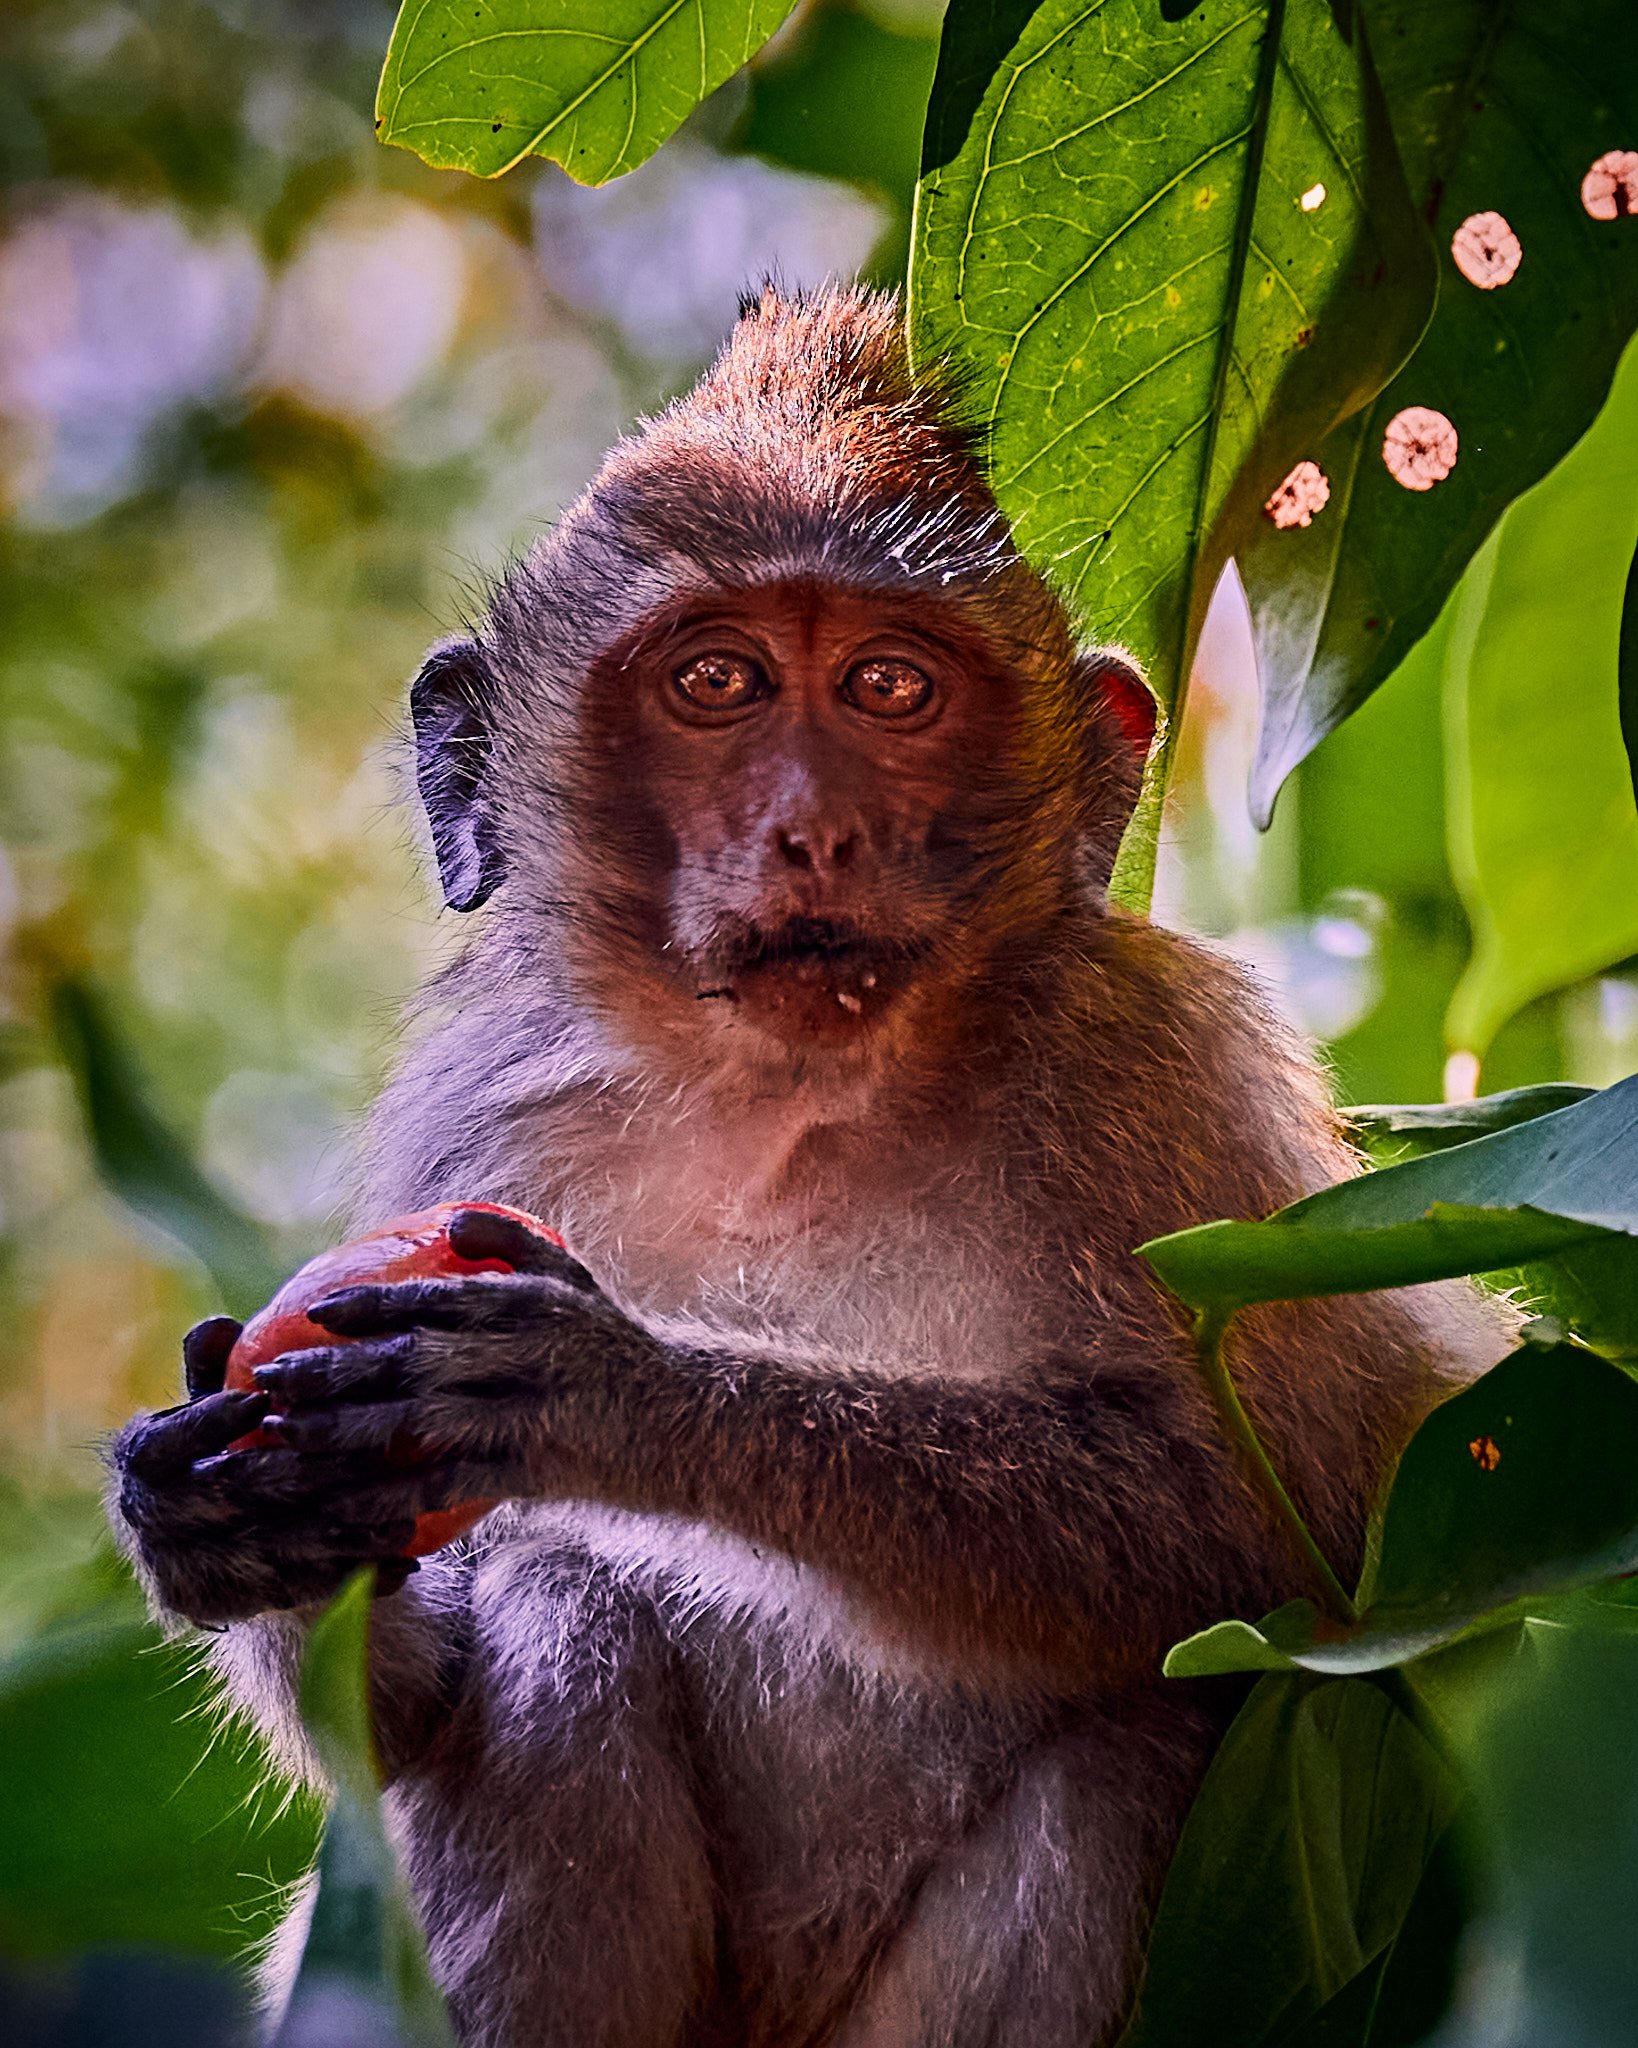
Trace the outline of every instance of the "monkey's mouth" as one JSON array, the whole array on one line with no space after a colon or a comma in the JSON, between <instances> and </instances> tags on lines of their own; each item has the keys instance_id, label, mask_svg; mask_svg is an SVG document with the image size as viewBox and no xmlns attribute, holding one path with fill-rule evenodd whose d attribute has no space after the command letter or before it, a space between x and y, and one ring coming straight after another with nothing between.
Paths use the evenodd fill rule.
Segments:
<instances>
[{"instance_id":1,"label":"monkey's mouth","mask_svg":"<svg viewBox=\"0 0 1638 2048\"><path fill-rule=\"evenodd\" d=\"M714 947L707 979L697 992L699 999L741 1004L768 1013L768 1021L782 1028L829 1036L875 1018L913 977L929 946L924 939L871 932L852 920L801 915L772 926L743 925Z\"/></svg>"}]
</instances>

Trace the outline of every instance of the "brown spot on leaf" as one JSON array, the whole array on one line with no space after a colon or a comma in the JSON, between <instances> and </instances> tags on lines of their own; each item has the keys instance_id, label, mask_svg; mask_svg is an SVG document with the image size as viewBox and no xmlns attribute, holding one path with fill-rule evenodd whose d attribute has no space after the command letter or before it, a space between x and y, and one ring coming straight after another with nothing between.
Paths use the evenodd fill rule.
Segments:
<instances>
[{"instance_id":1,"label":"brown spot on leaf","mask_svg":"<svg viewBox=\"0 0 1638 2048\"><path fill-rule=\"evenodd\" d=\"M1456 230L1451 243L1451 253L1457 268L1468 281L1479 289L1490 290L1505 285L1515 274L1522 259L1522 246L1517 235L1503 216L1493 210L1470 215Z\"/></svg>"},{"instance_id":2,"label":"brown spot on leaf","mask_svg":"<svg viewBox=\"0 0 1638 2048\"><path fill-rule=\"evenodd\" d=\"M1594 162L1582 181L1581 196L1584 209L1593 219L1610 220L1638 215L1638 150L1609 150Z\"/></svg>"},{"instance_id":3,"label":"brown spot on leaf","mask_svg":"<svg viewBox=\"0 0 1638 2048\"><path fill-rule=\"evenodd\" d=\"M1501 1449L1490 1435L1482 1435L1469 1442L1468 1451L1481 1470L1487 1473L1495 1471L1501 1460Z\"/></svg>"},{"instance_id":4,"label":"brown spot on leaf","mask_svg":"<svg viewBox=\"0 0 1638 2048\"><path fill-rule=\"evenodd\" d=\"M1456 428L1444 414L1432 408L1415 406L1402 409L1388 424L1382 450L1383 461L1394 479L1408 490L1420 492L1428 490L1448 476L1456 465L1459 444Z\"/></svg>"},{"instance_id":5,"label":"brown spot on leaf","mask_svg":"<svg viewBox=\"0 0 1638 2048\"><path fill-rule=\"evenodd\" d=\"M1330 485L1322 470L1310 459L1298 463L1266 502L1263 511L1276 527L1283 530L1295 527L1306 528L1329 500Z\"/></svg>"}]
</instances>

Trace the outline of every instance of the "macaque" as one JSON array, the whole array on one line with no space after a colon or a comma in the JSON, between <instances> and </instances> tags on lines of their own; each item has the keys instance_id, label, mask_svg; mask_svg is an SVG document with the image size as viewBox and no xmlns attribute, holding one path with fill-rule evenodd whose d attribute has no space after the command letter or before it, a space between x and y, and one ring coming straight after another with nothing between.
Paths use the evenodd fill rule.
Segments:
<instances>
[{"instance_id":1,"label":"macaque","mask_svg":"<svg viewBox=\"0 0 1638 2048\"><path fill-rule=\"evenodd\" d=\"M308 1768L291 1691L307 1619L360 1562L383 1568L371 1637L375 1724L392 1822L461 2039L473 2048L1088 2048L1114 2039L1139 1985L1144 1934L1171 1849L1235 1694L1159 1676L1175 1639L1312 1589L1215 1421L1192 1362L1188 1320L1133 1252L1148 1237L1222 1215L1259 1215L1354 1170L1313 1066L1236 966L1106 900L1152 724L1144 683L1121 652L1079 647L1058 598L1015 548L956 403L910 371L894 303L855 289L798 297L764 290L698 387L614 450L581 500L499 585L478 628L433 650L411 690L419 787L446 904L473 919L466 949L423 995L403 1060L368 1126L358 1226L451 1200L514 1204L560 1231L574 1257L474 1211L453 1234L515 1273L341 1288L313 1312L338 1342L263 1367L255 1394L217 1391L235 1325L216 1318L188 1339L188 1404L130 1425L116 1444L118 1518L159 1609L206 1626L222 1680L293 1768ZM1295 1500L1342 1575L1357 1568L1367 1503L1426 1408L1502 1348L1473 1296L1433 1289L1256 1310L1231 1335L1231 1369ZM464 1541L414 1566L400 1556L416 1514L471 1496L505 1501ZM387 1455L403 1430L436 1454L410 1470ZM258 1424L270 1446L226 1449Z\"/></svg>"}]
</instances>

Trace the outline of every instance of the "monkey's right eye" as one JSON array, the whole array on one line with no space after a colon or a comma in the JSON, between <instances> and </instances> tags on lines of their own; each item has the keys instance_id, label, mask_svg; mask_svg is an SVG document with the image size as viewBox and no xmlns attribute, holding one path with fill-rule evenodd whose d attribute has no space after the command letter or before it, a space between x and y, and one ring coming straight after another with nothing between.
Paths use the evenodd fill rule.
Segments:
<instances>
[{"instance_id":1,"label":"monkey's right eye","mask_svg":"<svg viewBox=\"0 0 1638 2048\"><path fill-rule=\"evenodd\" d=\"M745 655L724 651L701 654L674 672L673 687L692 707L708 711L736 711L771 694L768 678L758 663Z\"/></svg>"}]
</instances>

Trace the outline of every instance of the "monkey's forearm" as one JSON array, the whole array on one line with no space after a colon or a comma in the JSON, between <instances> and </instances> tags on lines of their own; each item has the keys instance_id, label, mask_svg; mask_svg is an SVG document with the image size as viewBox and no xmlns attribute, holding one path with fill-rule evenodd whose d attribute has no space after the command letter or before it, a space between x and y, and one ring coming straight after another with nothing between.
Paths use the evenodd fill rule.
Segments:
<instances>
[{"instance_id":1,"label":"monkey's forearm","mask_svg":"<svg viewBox=\"0 0 1638 2048\"><path fill-rule=\"evenodd\" d=\"M1206 1621L1293 1591L1291 1571L1209 1423L1160 1370L1135 1368L1046 1374L1017 1389L935 1386L903 1378L850 1377L651 1346L563 1376L548 1409L556 1446L583 1460L597 1492L624 1505L695 1515L835 1574L892 1630L970 1665L998 1660L1073 1676L1153 1673L1168 1643Z\"/></svg>"}]
</instances>

